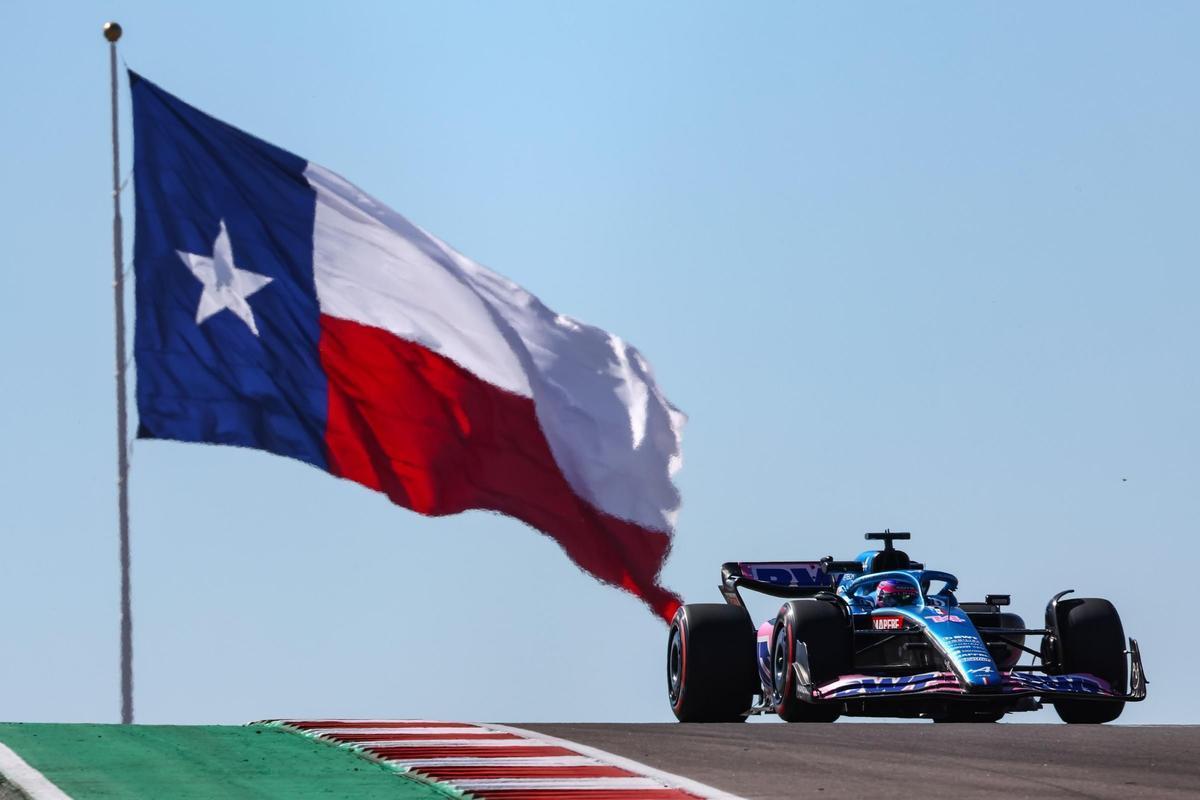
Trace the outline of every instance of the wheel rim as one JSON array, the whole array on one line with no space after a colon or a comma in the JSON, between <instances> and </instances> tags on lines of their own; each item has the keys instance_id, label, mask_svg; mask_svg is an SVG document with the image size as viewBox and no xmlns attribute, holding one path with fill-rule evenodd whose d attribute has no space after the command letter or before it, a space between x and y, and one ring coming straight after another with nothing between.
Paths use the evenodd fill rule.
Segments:
<instances>
[{"instance_id":1,"label":"wheel rim","mask_svg":"<svg viewBox=\"0 0 1200 800\"><path fill-rule=\"evenodd\" d=\"M783 699L789 665L788 661L787 634L786 629L782 628L777 633L773 656L773 687L774 701L778 704Z\"/></svg>"},{"instance_id":2,"label":"wheel rim","mask_svg":"<svg viewBox=\"0 0 1200 800\"><path fill-rule=\"evenodd\" d=\"M681 694L683 673L683 648L681 632L678 626L672 628L669 645L668 660L668 686L669 698L673 706L676 704Z\"/></svg>"}]
</instances>

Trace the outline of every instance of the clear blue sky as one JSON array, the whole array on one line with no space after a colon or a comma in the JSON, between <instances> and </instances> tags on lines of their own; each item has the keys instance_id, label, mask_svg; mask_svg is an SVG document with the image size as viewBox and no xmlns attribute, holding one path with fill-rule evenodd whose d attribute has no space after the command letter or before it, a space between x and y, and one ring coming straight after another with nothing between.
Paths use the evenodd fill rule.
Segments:
<instances>
[{"instance_id":1,"label":"clear blue sky","mask_svg":"<svg viewBox=\"0 0 1200 800\"><path fill-rule=\"evenodd\" d=\"M722 560L853 556L866 529L912 529L912 555L961 576L965 597L1005 591L1031 623L1058 589L1110 597L1144 647L1152 699L1124 714L1128 722L1197 722L1200 704L1191 685L1200 647L1191 629L1200 521L1200 112L1195 101L1200 7L1189 3L936 4L660 3L19 3L5 6L2 229L6 252L0 408L4 656L0 661L0 717L17 720L115 720L118 704L107 54L99 27L109 17L124 24L123 58L153 81L215 115L341 173L473 257L525 285L557 310L620 333L648 355L671 399L686 412L682 517L664 580L691 600L712 601ZM132 450L137 712L140 722L239 722L278 715L417 716L503 720L665 720L664 627L635 600L576 573L553 543L512 521L481 513L427 520L299 463L248 451L150 441ZM124 161L130 165L128 107L123 88Z\"/></svg>"}]
</instances>

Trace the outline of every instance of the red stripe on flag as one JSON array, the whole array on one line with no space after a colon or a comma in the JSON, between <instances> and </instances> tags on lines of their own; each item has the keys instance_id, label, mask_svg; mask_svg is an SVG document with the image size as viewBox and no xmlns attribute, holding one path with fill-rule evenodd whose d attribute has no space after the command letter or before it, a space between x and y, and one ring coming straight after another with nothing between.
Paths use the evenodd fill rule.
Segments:
<instances>
[{"instance_id":1,"label":"red stripe on flag","mask_svg":"<svg viewBox=\"0 0 1200 800\"><path fill-rule=\"evenodd\" d=\"M555 539L575 563L601 580L622 587L645 601L660 615L669 621L681 601L656 583L669 546L669 536L605 515L576 495L562 473L539 426L533 401L492 386L443 356L377 328L321 315L320 359L328 380L328 414L325 438L330 472L386 494L394 503L427 515L448 515L471 509L494 510L521 520Z\"/></svg>"}]
</instances>

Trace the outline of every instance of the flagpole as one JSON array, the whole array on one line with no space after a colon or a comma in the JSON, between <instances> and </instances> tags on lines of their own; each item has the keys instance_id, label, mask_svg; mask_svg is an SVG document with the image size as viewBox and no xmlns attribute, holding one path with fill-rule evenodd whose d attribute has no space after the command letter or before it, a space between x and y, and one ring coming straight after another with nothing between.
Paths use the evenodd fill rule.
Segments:
<instances>
[{"instance_id":1,"label":"flagpole","mask_svg":"<svg viewBox=\"0 0 1200 800\"><path fill-rule=\"evenodd\" d=\"M122 222L120 208L120 179L118 121L117 42L122 34L122 27L116 22L107 22L102 29L110 48L111 121L113 208L113 252L114 282L117 428L117 475L120 577L120 675L121 723L133 723L132 636L128 494L128 444L126 394L124 280Z\"/></svg>"}]
</instances>

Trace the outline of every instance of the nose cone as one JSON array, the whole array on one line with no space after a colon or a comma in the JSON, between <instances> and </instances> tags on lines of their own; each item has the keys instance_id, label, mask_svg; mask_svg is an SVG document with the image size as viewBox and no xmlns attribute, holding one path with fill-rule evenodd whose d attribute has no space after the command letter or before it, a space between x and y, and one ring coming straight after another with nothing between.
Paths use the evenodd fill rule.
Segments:
<instances>
[{"instance_id":1,"label":"nose cone","mask_svg":"<svg viewBox=\"0 0 1200 800\"><path fill-rule=\"evenodd\" d=\"M966 689L970 692L985 692L998 689L1001 685L1001 674L987 646L966 614L958 609L925 608L922 617L929 633L941 646L943 651L952 662Z\"/></svg>"}]
</instances>

